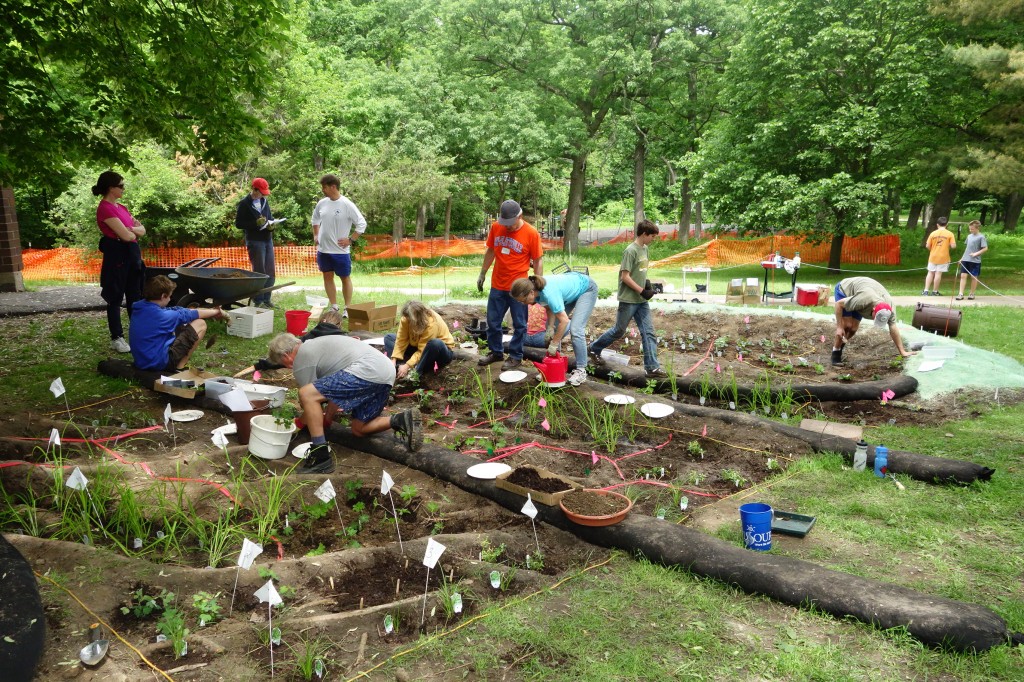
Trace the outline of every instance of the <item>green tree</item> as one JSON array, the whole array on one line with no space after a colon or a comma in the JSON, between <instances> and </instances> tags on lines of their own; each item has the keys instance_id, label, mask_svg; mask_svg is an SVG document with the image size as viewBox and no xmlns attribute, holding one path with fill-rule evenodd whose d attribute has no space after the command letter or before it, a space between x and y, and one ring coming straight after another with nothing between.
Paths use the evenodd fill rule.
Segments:
<instances>
[{"instance_id":1,"label":"green tree","mask_svg":"<svg viewBox=\"0 0 1024 682\"><path fill-rule=\"evenodd\" d=\"M285 0L211 0L171 3L130 0L114 3L91 0L8 3L0 30L0 146L0 184L12 184L30 177L45 178L79 162L124 163L130 144L148 138L210 158L233 158L260 125L244 101L261 97L269 59L285 24Z\"/></svg>"},{"instance_id":2,"label":"green tree","mask_svg":"<svg viewBox=\"0 0 1024 682\"><path fill-rule=\"evenodd\" d=\"M718 124L690 160L699 175L698 188L719 221L762 232L781 229L831 243L829 268L839 269L844 235L865 231L878 222L887 200L886 186L895 170L922 148L941 147L934 139L950 121L949 110L972 107L972 103L956 93L970 90L942 54L943 21L929 14L924 0L838 0L825 5L809 0L752 0L747 28L727 67L724 106L731 114Z\"/></svg>"}]
</instances>

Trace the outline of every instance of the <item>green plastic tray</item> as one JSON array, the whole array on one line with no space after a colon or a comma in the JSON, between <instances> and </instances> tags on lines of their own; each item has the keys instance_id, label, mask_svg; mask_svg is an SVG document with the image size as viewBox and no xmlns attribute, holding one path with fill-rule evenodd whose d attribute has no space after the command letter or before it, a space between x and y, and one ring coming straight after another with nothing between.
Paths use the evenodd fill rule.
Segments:
<instances>
[{"instance_id":1,"label":"green plastic tray","mask_svg":"<svg viewBox=\"0 0 1024 682\"><path fill-rule=\"evenodd\" d=\"M817 517L775 510L772 525L772 532L803 538L813 527Z\"/></svg>"}]
</instances>

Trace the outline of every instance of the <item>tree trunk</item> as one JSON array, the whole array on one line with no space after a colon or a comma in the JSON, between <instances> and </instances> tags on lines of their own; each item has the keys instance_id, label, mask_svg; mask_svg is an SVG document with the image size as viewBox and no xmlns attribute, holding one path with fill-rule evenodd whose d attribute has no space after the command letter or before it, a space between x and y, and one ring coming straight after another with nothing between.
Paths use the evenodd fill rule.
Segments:
<instances>
[{"instance_id":1,"label":"tree trunk","mask_svg":"<svg viewBox=\"0 0 1024 682\"><path fill-rule=\"evenodd\" d=\"M426 211L426 204L421 202L417 207L415 232L416 240L423 240L425 237Z\"/></svg>"},{"instance_id":2,"label":"tree trunk","mask_svg":"<svg viewBox=\"0 0 1024 682\"><path fill-rule=\"evenodd\" d=\"M831 242L828 265L828 272L831 274L839 274L841 266L842 249L845 236L843 230L837 230L833 235Z\"/></svg>"},{"instance_id":3,"label":"tree trunk","mask_svg":"<svg viewBox=\"0 0 1024 682\"><path fill-rule=\"evenodd\" d=\"M894 192L893 201L893 213L891 223L886 226L887 229L899 230L900 214L902 205L901 200L901 196L898 192Z\"/></svg>"},{"instance_id":4,"label":"tree trunk","mask_svg":"<svg viewBox=\"0 0 1024 682\"><path fill-rule=\"evenodd\" d=\"M987 206L981 206L979 221L983 227L986 222L986 218L988 210Z\"/></svg>"},{"instance_id":5,"label":"tree trunk","mask_svg":"<svg viewBox=\"0 0 1024 682\"><path fill-rule=\"evenodd\" d=\"M451 221L452 199L452 195L447 195L444 222L444 238L446 241L450 239Z\"/></svg>"},{"instance_id":6,"label":"tree trunk","mask_svg":"<svg viewBox=\"0 0 1024 682\"><path fill-rule=\"evenodd\" d=\"M563 249L566 253L573 254L578 253L579 243L580 217L585 183L587 159L588 155L586 151L580 151L577 156L572 158L572 167L570 178L569 198L565 222L563 227L564 233L564 240Z\"/></svg>"},{"instance_id":7,"label":"tree trunk","mask_svg":"<svg viewBox=\"0 0 1024 682\"><path fill-rule=\"evenodd\" d=\"M645 164L647 149L647 143L644 131L638 130L634 150L633 158L634 164L633 179L634 187L633 191L634 197L634 216L633 223L634 227L646 217L644 208L645 192Z\"/></svg>"},{"instance_id":8,"label":"tree trunk","mask_svg":"<svg viewBox=\"0 0 1024 682\"><path fill-rule=\"evenodd\" d=\"M687 246L689 235L692 216L692 203L690 193L690 183L688 175L683 177L680 194L681 198L680 203L681 212L680 210L679 231L676 239L683 245Z\"/></svg>"},{"instance_id":9,"label":"tree trunk","mask_svg":"<svg viewBox=\"0 0 1024 682\"><path fill-rule=\"evenodd\" d=\"M393 226L393 239L395 243L399 243L404 239L405 219L404 211L400 209L395 214Z\"/></svg>"},{"instance_id":10,"label":"tree trunk","mask_svg":"<svg viewBox=\"0 0 1024 682\"><path fill-rule=\"evenodd\" d=\"M696 239L703 239L703 233L702 224L703 218L702 201L696 201L694 204L694 235Z\"/></svg>"},{"instance_id":11,"label":"tree trunk","mask_svg":"<svg viewBox=\"0 0 1024 682\"><path fill-rule=\"evenodd\" d=\"M881 223L884 229L888 229L890 218L891 207L893 199L893 191L891 187L887 191L886 201L883 206L882 217Z\"/></svg>"},{"instance_id":12,"label":"tree trunk","mask_svg":"<svg viewBox=\"0 0 1024 682\"><path fill-rule=\"evenodd\" d=\"M1024 203L1024 196L1019 192L1014 192L1007 198L1004 218L1003 223L1003 232L1006 233L1016 232L1017 225Z\"/></svg>"},{"instance_id":13,"label":"tree trunk","mask_svg":"<svg viewBox=\"0 0 1024 682\"><path fill-rule=\"evenodd\" d=\"M912 230L916 229L923 207L923 202L912 202L910 208L906 226L908 230Z\"/></svg>"},{"instance_id":14,"label":"tree trunk","mask_svg":"<svg viewBox=\"0 0 1024 682\"><path fill-rule=\"evenodd\" d=\"M936 228L938 218L950 216L954 200L958 190L958 184L951 178L945 178L939 192L935 199L932 213L927 224L926 237Z\"/></svg>"}]
</instances>

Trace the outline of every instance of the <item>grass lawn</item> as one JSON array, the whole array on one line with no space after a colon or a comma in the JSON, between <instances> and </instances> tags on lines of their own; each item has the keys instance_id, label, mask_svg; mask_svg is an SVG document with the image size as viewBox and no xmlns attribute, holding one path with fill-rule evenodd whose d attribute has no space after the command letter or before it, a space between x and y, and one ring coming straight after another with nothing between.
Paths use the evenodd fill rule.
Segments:
<instances>
[{"instance_id":1,"label":"grass lawn","mask_svg":"<svg viewBox=\"0 0 1024 682\"><path fill-rule=\"evenodd\" d=\"M981 654L958 654L928 649L902 631L878 631L869 626L778 604L678 570L652 565L641 558L618 555L604 565L589 567L552 589L494 609L440 638L425 638L372 673L371 679L393 679L399 666L417 678L540 680L1024 680L1024 647L1003 646ZM932 428L905 426L868 429L868 440L895 448L974 461L997 470L992 481L964 487L938 486L902 478L903 492L891 483L845 470L840 457L826 455L803 460L759 488L755 499L817 515L814 542L790 554L831 568L989 607L1007 620L1011 631L1024 632L1024 460L1024 405L977 404L977 417ZM94 363L106 355L105 322L100 312L86 316L58 314L4 321L0 383L9 403L34 412L62 410L47 389L53 377L62 376L71 402L79 404L129 390L127 383L97 375ZM381 294L357 294L356 299L398 303L416 295L396 291L447 287L455 298L484 298L474 290L480 259L464 259L455 270L393 276L361 263L355 269L355 285L389 288ZM1024 328L1024 315L1019 308L983 307L966 312L960 335L966 343L1024 360L1014 329ZM982 279L1003 294L1024 296L1020 262L1024 262L1024 239L992 236ZM213 351L201 350L198 363L232 372L264 354L268 337L252 340L226 337ZM905 255L901 273L870 267L894 294L919 294L923 281L924 249ZM621 246L605 247L574 261L587 264L603 288L613 287ZM714 273L716 284L737 276L760 276L760 266ZM300 307L303 294L280 295L281 307ZM738 534L726 529L719 534L734 543ZM561 261L557 254L548 254L548 268ZM669 247L660 244L654 255L667 255ZM277 314L276 329L284 330L283 314ZM301 283L318 288L318 278Z\"/></svg>"}]
</instances>

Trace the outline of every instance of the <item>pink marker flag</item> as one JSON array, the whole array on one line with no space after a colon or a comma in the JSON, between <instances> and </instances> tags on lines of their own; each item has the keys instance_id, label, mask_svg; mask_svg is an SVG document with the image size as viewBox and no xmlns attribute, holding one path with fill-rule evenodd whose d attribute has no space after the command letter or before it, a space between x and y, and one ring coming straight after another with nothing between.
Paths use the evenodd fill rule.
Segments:
<instances>
[{"instance_id":1,"label":"pink marker flag","mask_svg":"<svg viewBox=\"0 0 1024 682\"><path fill-rule=\"evenodd\" d=\"M460 324L458 320L454 320L456 321L453 321L453 328L458 329Z\"/></svg>"},{"instance_id":2,"label":"pink marker flag","mask_svg":"<svg viewBox=\"0 0 1024 682\"><path fill-rule=\"evenodd\" d=\"M596 455L596 451L592 451L591 454L592 460L592 464L596 465L597 464L599 459L597 453Z\"/></svg>"},{"instance_id":3,"label":"pink marker flag","mask_svg":"<svg viewBox=\"0 0 1024 682\"><path fill-rule=\"evenodd\" d=\"M448 404L445 405L444 416L448 416L450 409L450 405Z\"/></svg>"},{"instance_id":4,"label":"pink marker flag","mask_svg":"<svg viewBox=\"0 0 1024 682\"><path fill-rule=\"evenodd\" d=\"M545 398L541 397L538 401L538 406L542 408L546 407L547 403Z\"/></svg>"},{"instance_id":5,"label":"pink marker flag","mask_svg":"<svg viewBox=\"0 0 1024 682\"><path fill-rule=\"evenodd\" d=\"M258 371L254 371L253 376L253 380L255 381L259 381L262 377L262 376L261 372L257 370Z\"/></svg>"},{"instance_id":6,"label":"pink marker flag","mask_svg":"<svg viewBox=\"0 0 1024 682\"><path fill-rule=\"evenodd\" d=\"M886 389L888 390L883 391L881 395L881 400L882 404L886 404L890 400L891 400L895 397L895 393L890 389Z\"/></svg>"},{"instance_id":7,"label":"pink marker flag","mask_svg":"<svg viewBox=\"0 0 1024 682\"><path fill-rule=\"evenodd\" d=\"M739 361L743 361L743 355L742 353L738 353L738 357L737 355Z\"/></svg>"},{"instance_id":8,"label":"pink marker flag","mask_svg":"<svg viewBox=\"0 0 1024 682\"><path fill-rule=\"evenodd\" d=\"M550 429L550 426L549 421L545 418L541 424L542 428L547 431L551 430Z\"/></svg>"},{"instance_id":9,"label":"pink marker flag","mask_svg":"<svg viewBox=\"0 0 1024 682\"><path fill-rule=\"evenodd\" d=\"M704 423L701 434L702 437L706 437L707 435L707 425L705 424Z\"/></svg>"},{"instance_id":10,"label":"pink marker flag","mask_svg":"<svg viewBox=\"0 0 1024 682\"><path fill-rule=\"evenodd\" d=\"M826 341L826 337L825 335L821 335L820 339L821 343L825 343Z\"/></svg>"},{"instance_id":11,"label":"pink marker flag","mask_svg":"<svg viewBox=\"0 0 1024 682\"><path fill-rule=\"evenodd\" d=\"M748 315L744 317L744 322L745 324L749 324L750 323L750 319L749 315Z\"/></svg>"},{"instance_id":12,"label":"pink marker flag","mask_svg":"<svg viewBox=\"0 0 1024 682\"><path fill-rule=\"evenodd\" d=\"M716 373L721 373L721 367L719 363L716 363L715 369Z\"/></svg>"}]
</instances>

